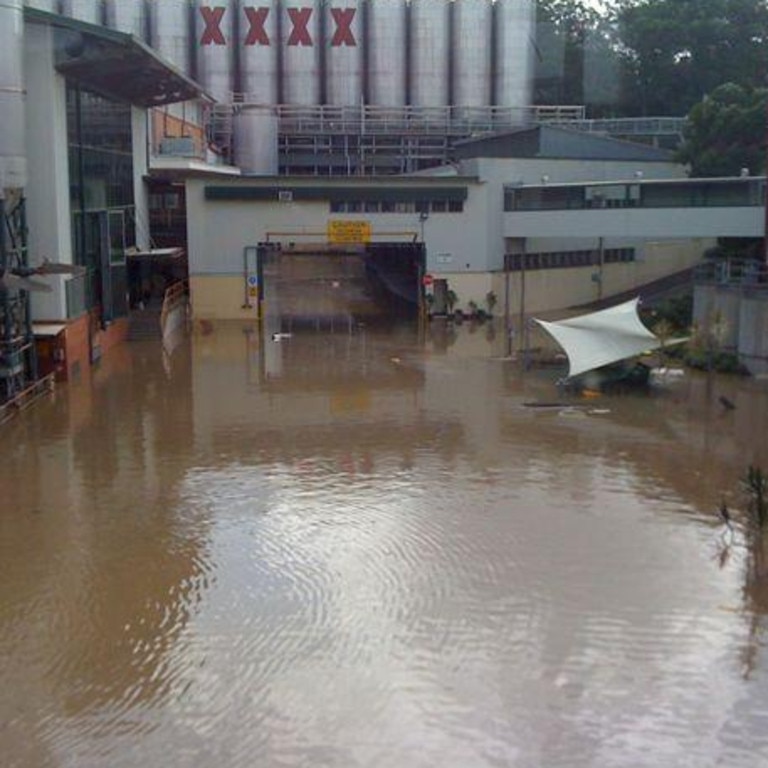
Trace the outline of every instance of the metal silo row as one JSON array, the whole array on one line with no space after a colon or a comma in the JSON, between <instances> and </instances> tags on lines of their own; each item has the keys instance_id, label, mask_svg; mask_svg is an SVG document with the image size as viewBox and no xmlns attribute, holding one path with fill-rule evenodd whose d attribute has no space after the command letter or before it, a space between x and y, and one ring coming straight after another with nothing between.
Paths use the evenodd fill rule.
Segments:
<instances>
[{"instance_id":1,"label":"metal silo row","mask_svg":"<svg viewBox=\"0 0 768 768\"><path fill-rule=\"evenodd\" d=\"M227 101L233 91L243 92L251 103L266 104L359 106L363 102L382 107L442 107L450 105L472 108L489 106L526 107L530 99L532 71L531 61L535 0L60 0L63 13L91 23L101 23L148 40L158 53L186 74L195 77L218 100ZM60 5L54 0L27 0L32 6Z\"/></svg>"}]
</instances>

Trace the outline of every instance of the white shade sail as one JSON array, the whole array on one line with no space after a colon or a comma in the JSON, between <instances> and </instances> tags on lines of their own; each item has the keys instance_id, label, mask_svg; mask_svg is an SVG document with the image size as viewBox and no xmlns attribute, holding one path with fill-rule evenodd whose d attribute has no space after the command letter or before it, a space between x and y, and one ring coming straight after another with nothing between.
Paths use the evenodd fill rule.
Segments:
<instances>
[{"instance_id":1,"label":"white shade sail","mask_svg":"<svg viewBox=\"0 0 768 768\"><path fill-rule=\"evenodd\" d=\"M557 322L551 322L535 319L560 345L566 353L569 361L569 377L658 348L662 345L662 341L643 325L638 314L639 299L637 298L611 308Z\"/></svg>"}]
</instances>

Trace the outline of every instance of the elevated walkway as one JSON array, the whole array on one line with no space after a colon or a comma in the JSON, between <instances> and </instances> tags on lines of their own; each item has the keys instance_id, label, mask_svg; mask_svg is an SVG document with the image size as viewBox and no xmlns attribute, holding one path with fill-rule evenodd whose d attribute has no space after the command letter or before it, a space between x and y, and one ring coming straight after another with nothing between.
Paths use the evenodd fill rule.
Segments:
<instances>
[{"instance_id":1,"label":"elevated walkway","mask_svg":"<svg viewBox=\"0 0 768 768\"><path fill-rule=\"evenodd\" d=\"M712 179L633 180L629 181L509 186L505 188L504 237L528 238L541 237L543 233L552 238L605 237L672 239L734 237L763 237L765 228L766 178L762 176Z\"/></svg>"}]
</instances>

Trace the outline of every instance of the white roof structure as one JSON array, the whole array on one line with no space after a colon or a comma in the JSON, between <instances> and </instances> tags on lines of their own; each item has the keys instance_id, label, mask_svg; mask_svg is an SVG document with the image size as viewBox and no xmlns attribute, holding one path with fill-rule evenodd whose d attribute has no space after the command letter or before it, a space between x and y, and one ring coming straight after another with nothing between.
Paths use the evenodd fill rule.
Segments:
<instances>
[{"instance_id":1,"label":"white roof structure","mask_svg":"<svg viewBox=\"0 0 768 768\"><path fill-rule=\"evenodd\" d=\"M662 341L643 325L638 315L639 298L600 311L557 322L550 322L534 319L557 341L567 354L570 366L568 376L572 377L599 367L644 353L662 346Z\"/></svg>"}]
</instances>

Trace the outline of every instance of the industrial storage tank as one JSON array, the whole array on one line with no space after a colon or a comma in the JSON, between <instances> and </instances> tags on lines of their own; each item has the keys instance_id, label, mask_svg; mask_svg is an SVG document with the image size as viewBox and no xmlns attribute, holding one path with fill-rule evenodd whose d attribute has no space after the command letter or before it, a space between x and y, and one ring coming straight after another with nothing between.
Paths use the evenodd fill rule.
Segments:
<instances>
[{"instance_id":1,"label":"industrial storage tank","mask_svg":"<svg viewBox=\"0 0 768 768\"><path fill-rule=\"evenodd\" d=\"M535 26L535 3L531 0L496 0L494 24L496 48L496 62L494 74L494 103L499 106L523 108L530 106L533 72L533 39Z\"/></svg>"},{"instance_id":2,"label":"industrial storage tank","mask_svg":"<svg viewBox=\"0 0 768 768\"><path fill-rule=\"evenodd\" d=\"M362 19L362 3L357 0L345 0L339 3L327 3L323 5L325 38L323 42L325 51L325 76L326 100L328 104L339 106L361 105L363 94Z\"/></svg>"},{"instance_id":3,"label":"industrial storage tank","mask_svg":"<svg viewBox=\"0 0 768 768\"><path fill-rule=\"evenodd\" d=\"M492 4L489 0L454 0L453 5L452 49L453 53L453 84L452 103L459 106L480 107L491 105Z\"/></svg>"},{"instance_id":4,"label":"industrial storage tank","mask_svg":"<svg viewBox=\"0 0 768 768\"><path fill-rule=\"evenodd\" d=\"M103 20L103 7L102 0L62 0L61 6L63 14L69 17L93 24L102 24Z\"/></svg>"},{"instance_id":5,"label":"industrial storage tank","mask_svg":"<svg viewBox=\"0 0 768 768\"><path fill-rule=\"evenodd\" d=\"M282 100L284 104L312 106L319 104L320 90L319 53L320 49L319 32L320 6L319 0L284 0L281 7L281 38L280 42L282 77Z\"/></svg>"},{"instance_id":6,"label":"industrial storage tank","mask_svg":"<svg viewBox=\"0 0 768 768\"><path fill-rule=\"evenodd\" d=\"M379 106L390 106L399 107L406 104L406 0L367 0L367 59L368 97L371 104Z\"/></svg>"},{"instance_id":7,"label":"industrial storage tank","mask_svg":"<svg viewBox=\"0 0 768 768\"><path fill-rule=\"evenodd\" d=\"M273 108L254 106L243 106L235 113L233 122L235 143L234 148L235 163L243 173L263 175L278 175L278 119Z\"/></svg>"},{"instance_id":8,"label":"industrial storage tank","mask_svg":"<svg viewBox=\"0 0 768 768\"><path fill-rule=\"evenodd\" d=\"M410 0L410 104L424 107L436 107L448 105L449 92L449 11L450 3L445 0Z\"/></svg>"},{"instance_id":9,"label":"industrial storage tank","mask_svg":"<svg viewBox=\"0 0 768 768\"><path fill-rule=\"evenodd\" d=\"M232 79L234 50L236 46L234 27L235 9L218 0L196 0L194 8L195 24L196 79L213 98L222 103L231 103L233 86Z\"/></svg>"},{"instance_id":10,"label":"industrial storage tank","mask_svg":"<svg viewBox=\"0 0 768 768\"><path fill-rule=\"evenodd\" d=\"M25 0L24 6L52 13L57 13L59 6L59 0Z\"/></svg>"},{"instance_id":11,"label":"industrial storage tank","mask_svg":"<svg viewBox=\"0 0 768 768\"><path fill-rule=\"evenodd\" d=\"M258 7L241 4L239 22L240 42L239 46L242 77L241 87L244 92L244 101L257 104L276 104L278 100L278 55L279 45L277 24L279 11L278 3L273 0L261 0Z\"/></svg>"},{"instance_id":12,"label":"industrial storage tank","mask_svg":"<svg viewBox=\"0 0 768 768\"><path fill-rule=\"evenodd\" d=\"M144 0L106 0L106 22L109 27L134 36L144 41L147 36L147 24L145 4Z\"/></svg>"},{"instance_id":13,"label":"industrial storage tank","mask_svg":"<svg viewBox=\"0 0 768 768\"><path fill-rule=\"evenodd\" d=\"M0 133L0 195L4 190L25 187L27 179L24 89L23 74L23 9L21 0L5 0L0 6L0 111L3 121L3 129Z\"/></svg>"},{"instance_id":14,"label":"industrial storage tank","mask_svg":"<svg viewBox=\"0 0 768 768\"><path fill-rule=\"evenodd\" d=\"M187 0L154 0L148 4L150 12L150 43L159 55L168 61L185 74L191 75L190 58L190 7Z\"/></svg>"}]
</instances>

